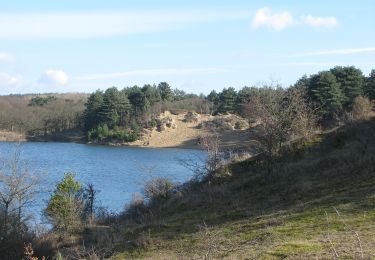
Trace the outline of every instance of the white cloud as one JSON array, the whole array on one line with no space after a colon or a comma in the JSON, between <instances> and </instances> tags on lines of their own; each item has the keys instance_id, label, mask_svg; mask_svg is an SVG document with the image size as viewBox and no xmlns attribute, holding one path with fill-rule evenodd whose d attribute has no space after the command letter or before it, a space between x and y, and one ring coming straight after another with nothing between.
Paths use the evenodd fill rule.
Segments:
<instances>
[{"instance_id":1,"label":"white cloud","mask_svg":"<svg viewBox=\"0 0 375 260\"><path fill-rule=\"evenodd\" d=\"M10 86L16 86L20 85L22 81L22 77L20 75L14 76L11 75L6 73L0 72L0 83L1 85Z\"/></svg>"},{"instance_id":2,"label":"white cloud","mask_svg":"<svg viewBox=\"0 0 375 260\"><path fill-rule=\"evenodd\" d=\"M211 74L227 72L227 70L219 68L188 68L184 69L152 69L138 70L119 72L84 75L76 77L77 80L92 80L107 79L123 77L128 77L139 76L143 77L162 76L184 76L204 74Z\"/></svg>"},{"instance_id":3,"label":"white cloud","mask_svg":"<svg viewBox=\"0 0 375 260\"><path fill-rule=\"evenodd\" d=\"M368 47L364 48L354 48L340 49L336 49L323 51L309 52L292 55L290 56L292 57L296 57L313 56L317 56L336 55L347 55L361 53L374 53L375 51L375 47Z\"/></svg>"},{"instance_id":4,"label":"white cloud","mask_svg":"<svg viewBox=\"0 0 375 260\"><path fill-rule=\"evenodd\" d=\"M0 62L13 62L15 60L14 56L8 53L0 53Z\"/></svg>"},{"instance_id":5,"label":"white cloud","mask_svg":"<svg viewBox=\"0 0 375 260\"><path fill-rule=\"evenodd\" d=\"M64 71L60 70L48 69L50 70L46 70L41 76L39 80L40 83L48 85L66 85L68 82L69 78L67 74Z\"/></svg>"},{"instance_id":6,"label":"white cloud","mask_svg":"<svg viewBox=\"0 0 375 260\"><path fill-rule=\"evenodd\" d=\"M28 38L32 37L43 38L82 38L93 37L120 36L133 34L159 32L177 29L192 24L207 22L249 18L249 12L241 11L215 11L201 10L199 11L159 11L137 12L126 12L122 11L112 12L69 12L47 13L0 13L0 38Z\"/></svg>"},{"instance_id":7,"label":"white cloud","mask_svg":"<svg viewBox=\"0 0 375 260\"><path fill-rule=\"evenodd\" d=\"M257 10L255 15L252 21L251 25L253 29L258 29L264 27L277 31L281 31L289 27L297 25L304 25L309 26L315 28L333 28L338 27L339 23L336 17L331 16L325 17L313 16L311 15L303 16L300 18L294 18L290 12L286 11L275 12L268 8L264 7Z\"/></svg>"},{"instance_id":8,"label":"white cloud","mask_svg":"<svg viewBox=\"0 0 375 260\"><path fill-rule=\"evenodd\" d=\"M315 28L334 28L338 26L339 25L338 20L334 17L333 16L327 17L317 17L309 15L307 16L302 17L302 22L305 24Z\"/></svg>"},{"instance_id":9,"label":"white cloud","mask_svg":"<svg viewBox=\"0 0 375 260\"><path fill-rule=\"evenodd\" d=\"M270 8L265 7L265 8L258 9L252 22L252 27L253 29L257 29L261 27L266 27L273 30L277 31L281 31L286 28L291 26L295 24L293 16L290 13L286 11L278 12L274 12L269 9Z\"/></svg>"}]
</instances>

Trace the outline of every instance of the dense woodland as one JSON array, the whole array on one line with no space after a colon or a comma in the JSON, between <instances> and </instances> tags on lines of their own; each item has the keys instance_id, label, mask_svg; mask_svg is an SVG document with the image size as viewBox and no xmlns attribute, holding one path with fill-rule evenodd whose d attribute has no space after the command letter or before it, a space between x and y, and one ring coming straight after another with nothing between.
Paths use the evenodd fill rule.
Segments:
<instances>
[{"instance_id":1,"label":"dense woodland","mask_svg":"<svg viewBox=\"0 0 375 260\"><path fill-rule=\"evenodd\" d=\"M234 88L226 88L219 93L212 91L208 96L188 94L179 90L174 90L166 83L130 87L119 90L113 87L103 91L98 90L90 95L64 95L6 96L0 98L1 127L13 131L25 131L34 135L49 135L50 133L72 129L79 129L85 132L89 141L132 141L138 139L142 129L155 126L158 115L164 110L191 111L214 114L223 113L237 113L252 122L257 122L253 129L262 147L256 157L240 161L228 161L227 155L220 147L220 141L215 135L202 138L201 146L208 152L203 166L192 165L189 161L181 162L193 168L196 175L189 183L177 185L165 178L156 179L146 183L142 194L126 206L125 211L119 214L113 214L95 209L96 187L76 182L74 174L68 173L57 183L44 211L45 218L53 227L52 231L42 232L31 229L23 212L32 200L37 187L37 176L27 170L17 151L0 165L0 252L10 259L19 259L22 255L31 260L33 255L62 257L61 253L74 259L100 259L124 251L124 256L137 257L137 253L152 247L151 231L158 234L157 240L179 239L182 231L192 244L181 246L186 254L191 253L190 246L197 240L191 237L193 227L208 221L213 225L235 219L249 218L253 212L268 210L282 205L286 211L290 205L310 197L314 203L306 200L306 205L312 205L327 197L311 197L320 189L332 189L327 183L340 186L341 176L348 186L353 181L352 172L359 172L355 179L368 178L373 170L373 123L368 122L375 97L375 70L367 77L356 67L337 67L298 80L293 86L286 88L276 85L245 87L237 92ZM197 239L203 243L216 243L207 245L208 249L197 249L209 259L219 244L214 235ZM348 125L343 132L329 136L325 131L344 124ZM104 239L93 236L98 229L103 229L101 235ZM209 234L209 228L204 226L198 233ZM92 248L86 248L73 239L90 244ZM327 134L327 141L322 141L323 134ZM260 215L254 215L254 219L265 218ZM176 218L185 220L176 224ZM270 220L269 227L277 225ZM234 218L227 219L230 212ZM189 219L182 217L190 213ZM348 193L343 199L351 198ZM201 211L193 212L197 207ZM193 216L202 216L198 220Z\"/></svg>"}]
</instances>

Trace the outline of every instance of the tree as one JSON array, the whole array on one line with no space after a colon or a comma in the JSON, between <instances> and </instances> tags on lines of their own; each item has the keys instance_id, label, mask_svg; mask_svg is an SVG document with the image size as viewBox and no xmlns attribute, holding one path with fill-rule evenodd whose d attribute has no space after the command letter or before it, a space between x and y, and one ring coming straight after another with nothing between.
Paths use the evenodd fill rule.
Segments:
<instances>
[{"instance_id":1,"label":"tree","mask_svg":"<svg viewBox=\"0 0 375 260\"><path fill-rule=\"evenodd\" d=\"M366 79L364 90L365 94L370 100L374 100L375 98L375 69L373 69L370 74Z\"/></svg>"},{"instance_id":2,"label":"tree","mask_svg":"<svg viewBox=\"0 0 375 260\"><path fill-rule=\"evenodd\" d=\"M224 88L222 92L219 95L219 101L220 101L219 105L218 112L223 113L228 113L226 112L233 113L235 110L235 104L237 96L237 93L233 87L228 87L230 88Z\"/></svg>"},{"instance_id":3,"label":"tree","mask_svg":"<svg viewBox=\"0 0 375 260\"><path fill-rule=\"evenodd\" d=\"M94 189L94 185L90 183L89 183L85 189L84 192L85 205L84 210L85 217L88 221L91 225L94 219L94 213L95 205L97 190Z\"/></svg>"},{"instance_id":4,"label":"tree","mask_svg":"<svg viewBox=\"0 0 375 260\"><path fill-rule=\"evenodd\" d=\"M315 103L320 109L320 113L323 119L328 119L333 117L341 111L344 97L339 85L336 80L335 76L330 72L324 71L312 76L311 79L308 91L310 96Z\"/></svg>"},{"instance_id":5,"label":"tree","mask_svg":"<svg viewBox=\"0 0 375 260\"><path fill-rule=\"evenodd\" d=\"M356 97L363 95L364 77L362 71L358 69L353 66L341 67L343 66L337 66L329 71L336 77L337 84L338 83L340 88L344 95L344 103L345 108L351 109L351 107Z\"/></svg>"},{"instance_id":6,"label":"tree","mask_svg":"<svg viewBox=\"0 0 375 260\"><path fill-rule=\"evenodd\" d=\"M137 86L134 86L128 90L128 97L130 102L132 106L135 117L137 117L141 115L150 107L150 103L148 99L142 90L142 89Z\"/></svg>"},{"instance_id":7,"label":"tree","mask_svg":"<svg viewBox=\"0 0 375 260\"><path fill-rule=\"evenodd\" d=\"M207 100L213 103L215 106L218 105L219 101L219 97L218 93L214 90L212 90L207 97Z\"/></svg>"},{"instance_id":8,"label":"tree","mask_svg":"<svg viewBox=\"0 0 375 260\"><path fill-rule=\"evenodd\" d=\"M108 89L104 92L103 101L99 114L100 122L107 124L111 128L122 123L124 123L124 119L126 114L130 108L129 100L125 92L121 91L121 92L115 87L113 87Z\"/></svg>"},{"instance_id":9,"label":"tree","mask_svg":"<svg viewBox=\"0 0 375 260\"><path fill-rule=\"evenodd\" d=\"M102 108L103 104L103 92L99 90L97 90L97 91L91 94L88 99L85 105L86 107L84 113L84 126L86 131L87 131L99 125L100 124L100 120L98 116L98 114Z\"/></svg>"},{"instance_id":10,"label":"tree","mask_svg":"<svg viewBox=\"0 0 375 260\"><path fill-rule=\"evenodd\" d=\"M294 88L284 91L284 90L268 88L268 91L262 94L251 97L249 102L245 106L245 111L247 112L247 116L250 120L259 122L258 129L260 139L266 153L270 157L279 154L282 144L295 138L308 137L314 128L314 117L309 105L305 102L303 90Z\"/></svg>"},{"instance_id":11,"label":"tree","mask_svg":"<svg viewBox=\"0 0 375 260\"><path fill-rule=\"evenodd\" d=\"M179 101L185 99L186 95L186 92L182 90L180 90L176 88L176 89L173 90L173 100L175 101Z\"/></svg>"},{"instance_id":12,"label":"tree","mask_svg":"<svg viewBox=\"0 0 375 260\"><path fill-rule=\"evenodd\" d=\"M172 101L173 97L173 93L169 84L165 82L161 82L160 84L159 82L158 88L162 101Z\"/></svg>"},{"instance_id":13,"label":"tree","mask_svg":"<svg viewBox=\"0 0 375 260\"><path fill-rule=\"evenodd\" d=\"M143 86L142 91L147 99L150 103L150 105L152 105L160 101L161 101L161 97L157 87L154 85L152 86L148 84L147 84Z\"/></svg>"},{"instance_id":14,"label":"tree","mask_svg":"<svg viewBox=\"0 0 375 260\"><path fill-rule=\"evenodd\" d=\"M2 216L1 230L3 238L6 238L11 232L17 234L22 233L22 227L25 223L24 212L25 207L29 206L32 201L36 188L36 186L39 180L38 176L29 170L26 162L21 159L21 150L19 146L16 146L14 150L8 158L1 158L0 175L0 209ZM12 223L10 223L10 218L12 218Z\"/></svg>"},{"instance_id":15,"label":"tree","mask_svg":"<svg viewBox=\"0 0 375 260\"><path fill-rule=\"evenodd\" d=\"M82 187L81 183L75 180L75 173L65 173L63 178L56 186L55 190L52 195L45 210L45 214L51 222L56 230L61 232L64 234L69 234L78 229L81 222L83 207L83 201L81 197L82 193Z\"/></svg>"}]
</instances>

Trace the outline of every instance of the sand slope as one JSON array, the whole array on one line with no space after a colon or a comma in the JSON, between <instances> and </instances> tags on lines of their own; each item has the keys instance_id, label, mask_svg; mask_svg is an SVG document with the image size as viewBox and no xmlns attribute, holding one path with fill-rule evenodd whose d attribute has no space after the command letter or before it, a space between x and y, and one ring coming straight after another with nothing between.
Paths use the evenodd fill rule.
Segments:
<instances>
[{"instance_id":1,"label":"sand slope","mask_svg":"<svg viewBox=\"0 0 375 260\"><path fill-rule=\"evenodd\" d=\"M177 115L172 114L167 111L159 116L160 118L171 117L177 128L166 128L165 130L160 132L155 129L151 130L148 130L141 140L132 143L129 145L158 148L167 147L190 148L200 148L198 142L200 137L211 134L218 134L222 147L229 149L234 149L246 147L252 142L250 139L248 130L237 130L233 129L221 130L216 129L212 130L203 129L199 127L200 123L211 121L219 117L199 114L196 122L185 122L184 119L186 113L182 113ZM232 114L227 116L221 116L221 118L226 117L233 116Z\"/></svg>"}]
</instances>

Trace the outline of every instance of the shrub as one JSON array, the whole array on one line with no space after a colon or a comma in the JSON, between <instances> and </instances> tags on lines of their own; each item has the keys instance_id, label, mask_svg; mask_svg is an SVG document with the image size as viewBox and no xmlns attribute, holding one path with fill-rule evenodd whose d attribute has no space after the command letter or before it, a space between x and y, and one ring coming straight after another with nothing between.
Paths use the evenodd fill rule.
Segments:
<instances>
[{"instance_id":1,"label":"shrub","mask_svg":"<svg viewBox=\"0 0 375 260\"><path fill-rule=\"evenodd\" d=\"M354 99L353 107L351 113L352 118L355 120L365 120L369 118L370 113L372 109L372 105L370 101L365 97L359 96Z\"/></svg>"},{"instance_id":2,"label":"shrub","mask_svg":"<svg viewBox=\"0 0 375 260\"><path fill-rule=\"evenodd\" d=\"M83 202L81 197L82 191L82 186L79 182L74 179L75 174L71 173L66 173L61 181L57 184L54 192L51 197L45 210L45 214L50 221L53 225L56 230L61 232L64 234L71 233L80 228L82 212L83 208Z\"/></svg>"},{"instance_id":3,"label":"shrub","mask_svg":"<svg viewBox=\"0 0 375 260\"><path fill-rule=\"evenodd\" d=\"M192 123L194 123L198 122L198 118L199 118L198 114L197 114L193 112L188 112L184 117L184 121L190 123L194 122Z\"/></svg>"},{"instance_id":4,"label":"shrub","mask_svg":"<svg viewBox=\"0 0 375 260\"><path fill-rule=\"evenodd\" d=\"M145 183L144 189L143 191L146 199L150 202L155 201L153 200L167 199L170 197L169 196L172 192L175 187L175 186L169 179L165 178L158 178L156 179L150 180Z\"/></svg>"}]
</instances>

